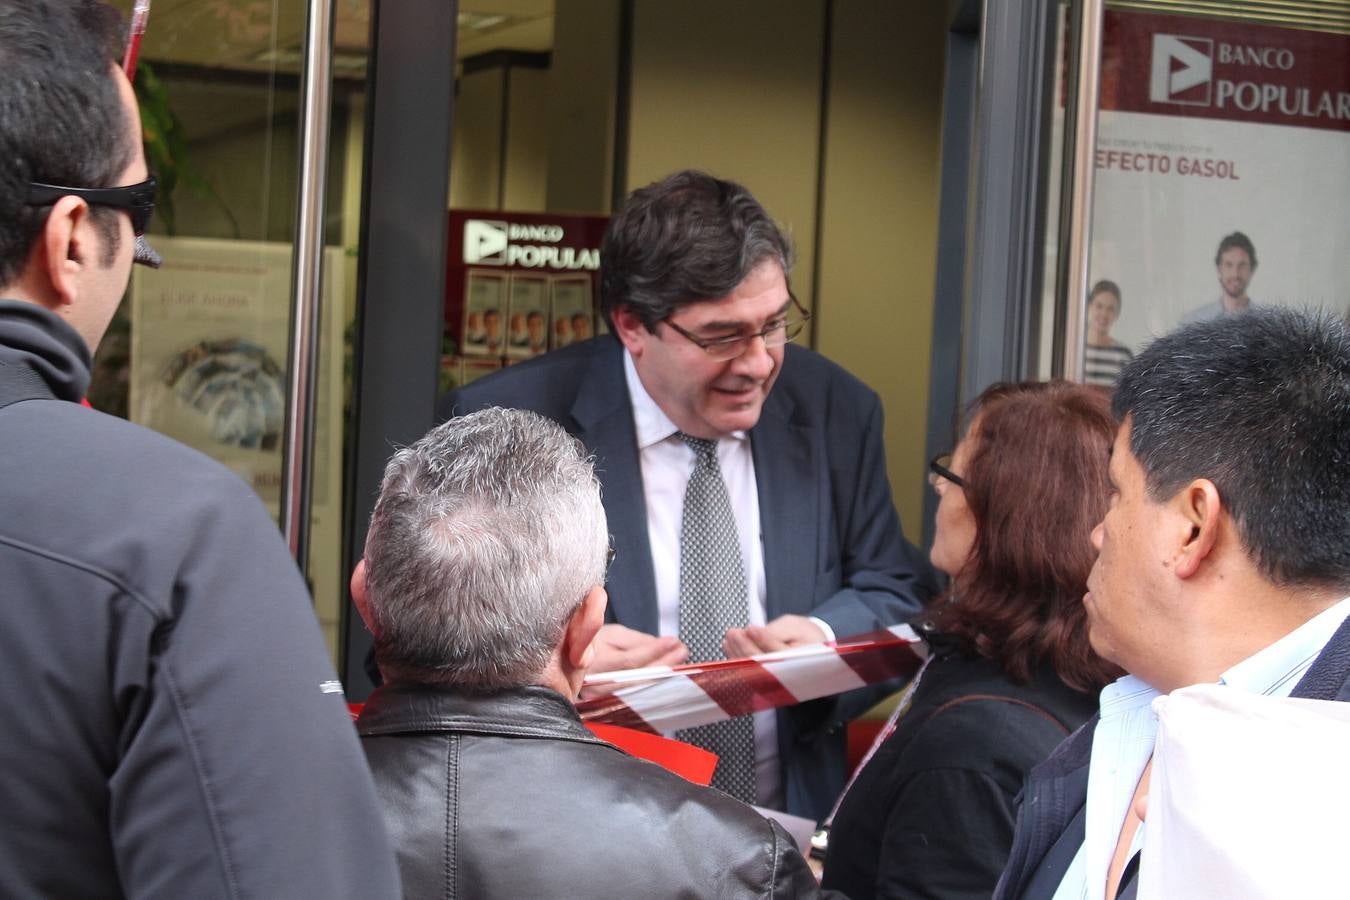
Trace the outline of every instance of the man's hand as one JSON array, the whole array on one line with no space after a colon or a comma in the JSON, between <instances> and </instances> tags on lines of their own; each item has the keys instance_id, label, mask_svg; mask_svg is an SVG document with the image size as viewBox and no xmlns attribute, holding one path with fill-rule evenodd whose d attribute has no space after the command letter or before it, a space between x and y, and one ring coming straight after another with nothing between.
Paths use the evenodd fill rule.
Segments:
<instances>
[{"instance_id":1,"label":"man's hand","mask_svg":"<svg viewBox=\"0 0 1350 900\"><path fill-rule=\"evenodd\" d=\"M659 637L634 630L615 623L602 625L596 636L594 645L595 656L589 668L591 672L605 672L652 666L672 666L685 662L688 658L688 649L678 638L670 636Z\"/></svg>"},{"instance_id":2,"label":"man's hand","mask_svg":"<svg viewBox=\"0 0 1350 900\"><path fill-rule=\"evenodd\" d=\"M824 642L827 637L823 631L807 617L787 613L762 626L751 625L745 628L732 628L727 630L723 644L724 652L728 660L803 645Z\"/></svg>"}]
</instances>

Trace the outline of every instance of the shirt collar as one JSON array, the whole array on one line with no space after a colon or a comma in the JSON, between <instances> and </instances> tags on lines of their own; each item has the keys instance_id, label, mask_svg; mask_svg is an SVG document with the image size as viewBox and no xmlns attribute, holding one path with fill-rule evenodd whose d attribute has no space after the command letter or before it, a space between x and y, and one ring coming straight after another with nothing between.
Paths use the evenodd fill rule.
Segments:
<instances>
[{"instance_id":1,"label":"shirt collar","mask_svg":"<svg viewBox=\"0 0 1350 900\"><path fill-rule=\"evenodd\" d=\"M1350 613L1350 597L1346 597L1283 637L1225 671L1220 679L1221 683L1234 686L1250 693L1287 695L1296 683L1309 668L1335 632Z\"/></svg>"},{"instance_id":2,"label":"shirt collar","mask_svg":"<svg viewBox=\"0 0 1350 900\"><path fill-rule=\"evenodd\" d=\"M1105 720L1141 707L1147 707L1153 699L1159 696L1159 692L1141 679L1133 675L1126 674L1104 688L1100 695L1100 716Z\"/></svg>"},{"instance_id":3,"label":"shirt collar","mask_svg":"<svg viewBox=\"0 0 1350 900\"><path fill-rule=\"evenodd\" d=\"M644 450L677 434L679 429L649 394L639 378L632 356L625 347L623 354L625 378L632 407L638 448ZM745 430L734 431L728 436L742 441L748 436Z\"/></svg>"}]
</instances>

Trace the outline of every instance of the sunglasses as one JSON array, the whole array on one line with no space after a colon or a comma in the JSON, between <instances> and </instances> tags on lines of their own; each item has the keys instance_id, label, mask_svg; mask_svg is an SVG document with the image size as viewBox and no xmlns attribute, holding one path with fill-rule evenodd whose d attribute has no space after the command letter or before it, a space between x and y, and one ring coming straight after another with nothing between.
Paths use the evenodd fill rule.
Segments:
<instances>
[{"instance_id":1,"label":"sunglasses","mask_svg":"<svg viewBox=\"0 0 1350 900\"><path fill-rule=\"evenodd\" d=\"M162 263L161 258L146 241L144 235L154 210L157 191L157 181L153 175L139 184L105 188L77 188L30 182L27 200L27 205L44 205L51 204L66 196L79 197L91 205L122 209L128 212L136 239L133 257L134 262L157 269Z\"/></svg>"},{"instance_id":2,"label":"sunglasses","mask_svg":"<svg viewBox=\"0 0 1350 900\"><path fill-rule=\"evenodd\" d=\"M30 182L27 200L28 205L45 205L53 203L66 196L79 197L91 205L123 209L128 212L135 236L140 236L144 234L155 207L157 184L155 177L151 176L146 181L132 185L104 188L77 188Z\"/></svg>"}]
</instances>

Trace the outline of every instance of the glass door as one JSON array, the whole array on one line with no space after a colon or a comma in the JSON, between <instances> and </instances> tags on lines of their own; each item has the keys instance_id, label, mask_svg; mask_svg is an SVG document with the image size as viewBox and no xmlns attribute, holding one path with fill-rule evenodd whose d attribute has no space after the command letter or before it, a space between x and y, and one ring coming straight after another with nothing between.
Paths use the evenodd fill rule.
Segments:
<instances>
[{"instance_id":1,"label":"glass door","mask_svg":"<svg viewBox=\"0 0 1350 900\"><path fill-rule=\"evenodd\" d=\"M149 238L165 260L160 270L137 269L118 316L97 354L90 400L97 407L152 428L215 457L251 485L275 516L280 514L287 410L292 402L288 364L292 336L294 244L301 184L302 90L307 4L233 0L151 3L134 84L141 110L147 158L160 183L160 198ZM341 574L344 412L349 400L350 338L355 306L370 0L339 0L334 5L330 132L316 136L327 143L326 202L320 265L322 294L318 334L313 440L308 580L330 649L337 649L345 580ZM133 0L114 2L130 18Z\"/></svg>"}]
</instances>

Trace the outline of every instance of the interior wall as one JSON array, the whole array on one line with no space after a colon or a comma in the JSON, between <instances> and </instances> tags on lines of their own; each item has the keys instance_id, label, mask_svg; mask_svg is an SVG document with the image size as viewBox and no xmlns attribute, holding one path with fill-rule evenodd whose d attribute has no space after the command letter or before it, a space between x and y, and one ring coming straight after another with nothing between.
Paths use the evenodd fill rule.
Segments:
<instances>
[{"instance_id":1,"label":"interior wall","mask_svg":"<svg viewBox=\"0 0 1350 900\"><path fill-rule=\"evenodd\" d=\"M453 119L450 171L449 207L456 208L501 209L530 212L546 210L547 195L549 128L548 108L549 70L527 66L503 64L468 70L458 77Z\"/></svg>"},{"instance_id":2,"label":"interior wall","mask_svg":"<svg viewBox=\"0 0 1350 900\"><path fill-rule=\"evenodd\" d=\"M633 17L630 120L627 153L627 190L635 189L679 169L695 167L744 183L790 234L799 252L792 280L794 290L809 309L812 303L821 91L825 3L819 2L688 0L682 3L635 3Z\"/></svg>"},{"instance_id":3,"label":"interior wall","mask_svg":"<svg viewBox=\"0 0 1350 900\"><path fill-rule=\"evenodd\" d=\"M293 238L298 148L298 96L294 91L278 90L269 94L269 85L259 77L258 82L214 83L205 74L189 76L162 74L160 79L170 108L180 121L187 148L184 169L210 187L208 191L195 190L184 183L172 192L176 235L290 242ZM152 219L152 231L167 230L168 219L163 214Z\"/></svg>"},{"instance_id":4,"label":"interior wall","mask_svg":"<svg viewBox=\"0 0 1350 900\"><path fill-rule=\"evenodd\" d=\"M556 0L553 48L550 69L546 114L548 126L547 141L548 174L544 208L556 212L606 214L611 210L620 29L620 0Z\"/></svg>"},{"instance_id":5,"label":"interior wall","mask_svg":"<svg viewBox=\"0 0 1350 900\"><path fill-rule=\"evenodd\" d=\"M925 466L925 442L937 244L942 85L947 16L940 4L836 4L834 11L822 206L817 348L842 364L880 393L886 410L886 446L893 495L908 537L917 542L921 533Z\"/></svg>"},{"instance_id":6,"label":"interior wall","mask_svg":"<svg viewBox=\"0 0 1350 900\"><path fill-rule=\"evenodd\" d=\"M507 113L508 123L504 156L506 169L501 207L507 210L531 212L545 212L548 177L548 135L547 96L549 85L548 70L515 66L508 69Z\"/></svg>"},{"instance_id":7,"label":"interior wall","mask_svg":"<svg viewBox=\"0 0 1350 900\"><path fill-rule=\"evenodd\" d=\"M497 209L501 198L500 192L502 156L501 151L503 104L505 92L505 68L494 67L465 73L457 79L452 125L452 144L450 166L449 207Z\"/></svg>"}]
</instances>

